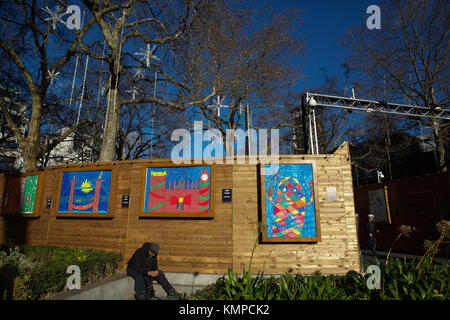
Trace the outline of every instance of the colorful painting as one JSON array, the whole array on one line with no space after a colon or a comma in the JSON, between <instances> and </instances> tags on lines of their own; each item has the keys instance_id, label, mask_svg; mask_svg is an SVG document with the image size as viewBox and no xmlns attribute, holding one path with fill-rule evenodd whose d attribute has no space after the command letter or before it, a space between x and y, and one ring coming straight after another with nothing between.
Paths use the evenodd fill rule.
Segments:
<instances>
[{"instance_id":1,"label":"colorful painting","mask_svg":"<svg viewBox=\"0 0 450 320\"><path fill-rule=\"evenodd\" d=\"M30 215L35 214L35 206L37 198L39 179L39 175L26 175L28 176L9 177L6 186L6 190L3 201L3 208L2 212L9 214L15 213L19 214Z\"/></svg>"},{"instance_id":2,"label":"colorful painting","mask_svg":"<svg viewBox=\"0 0 450 320\"><path fill-rule=\"evenodd\" d=\"M62 177L58 207L58 215L68 215L73 216L86 214L89 215L107 214L109 206L109 199L111 183L111 170L101 170L93 171L67 171L63 172Z\"/></svg>"},{"instance_id":3,"label":"colorful painting","mask_svg":"<svg viewBox=\"0 0 450 320\"><path fill-rule=\"evenodd\" d=\"M314 171L312 163L304 163L300 164L280 164L279 169L277 174L269 175L267 171L268 167L263 168L267 174L264 177L264 189L265 211L263 211L263 222L266 227L263 236L264 240L276 242L287 240L293 242L300 241L317 241L318 237L316 213L316 207L314 181Z\"/></svg>"},{"instance_id":4,"label":"colorful painting","mask_svg":"<svg viewBox=\"0 0 450 320\"><path fill-rule=\"evenodd\" d=\"M212 217L212 166L189 166L171 167L167 167L149 167L145 168L145 187L144 191L142 212L144 216L153 217L162 217L166 216L179 217L187 216L198 217Z\"/></svg>"}]
</instances>

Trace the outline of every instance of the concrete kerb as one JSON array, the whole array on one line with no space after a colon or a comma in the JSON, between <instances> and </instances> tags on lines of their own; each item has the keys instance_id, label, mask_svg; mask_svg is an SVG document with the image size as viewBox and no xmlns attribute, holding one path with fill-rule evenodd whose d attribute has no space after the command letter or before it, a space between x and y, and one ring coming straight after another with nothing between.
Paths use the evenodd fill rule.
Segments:
<instances>
[{"instance_id":1,"label":"concrete kerb","mask_svg":"<svg viewBox=\"0 0 450 320\"><path fill-rule=\"evenodd\" d=\"M110 278L96 282L90 285L84 286L80 289L75 289L46 298L46 300L134 300L134 280L127 275L125 271L120 271ZM170 283L174 286L177 291L187 297L204 288L208 285L213 283L224 275L200 274L176 273L170 273L166 272L165 274ZM155 296L161 299L167 299L166 294L162 288L158 283L154 282Z\"/></svg>"}]
</instances>

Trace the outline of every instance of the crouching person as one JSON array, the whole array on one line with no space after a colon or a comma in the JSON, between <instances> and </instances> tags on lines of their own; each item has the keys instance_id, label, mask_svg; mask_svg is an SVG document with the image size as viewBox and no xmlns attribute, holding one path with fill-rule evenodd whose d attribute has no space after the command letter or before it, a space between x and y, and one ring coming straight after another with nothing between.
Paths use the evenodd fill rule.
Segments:
<instances>
[{"instance_id":1,"label":"crouching person","mask_svg":"<svg viewBox=\"0 0 450 320\"><path fill-rule=\"evenodd\" d=\"M154 291L152 285L152 280L156 280L160 284L167 294L167 298L180 298L181 296L168 281L163 271L158 269L157 262L157 255L159 251L159 245L156 243L144 243L142 247L136 250L128 263L127 274L133 278L135 282L134 286L136 299L139 300L151 299L154 295Z\"/></svg>"}]
</instances>

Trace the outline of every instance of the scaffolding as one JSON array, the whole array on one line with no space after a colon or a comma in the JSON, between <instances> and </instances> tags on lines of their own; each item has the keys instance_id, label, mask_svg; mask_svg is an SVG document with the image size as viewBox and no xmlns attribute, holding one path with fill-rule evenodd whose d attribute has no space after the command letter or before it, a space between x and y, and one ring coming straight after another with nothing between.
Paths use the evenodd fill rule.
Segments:
<instances>
[{"instance_id":1,"label":"scaffolding","mask_svg":"<svg viewBox=\"0 0 450 320\"><path fill-rule=\"evenodd\" d=\"M411 105L407 105L394 103L390 103L385 101L377 101L358 99L351 97L342 97L306 92L302 99L302 111L304 122L304 138L305 149L310 154L319 154L317 131L317 127L315 115L315 107L327 107L345 109L349 111L372 112L386 114L407 116L413 118L430 118L436 120L450 120L450 110L437 106L433 106L429 108Z\"/></svg>"}]
</instances>

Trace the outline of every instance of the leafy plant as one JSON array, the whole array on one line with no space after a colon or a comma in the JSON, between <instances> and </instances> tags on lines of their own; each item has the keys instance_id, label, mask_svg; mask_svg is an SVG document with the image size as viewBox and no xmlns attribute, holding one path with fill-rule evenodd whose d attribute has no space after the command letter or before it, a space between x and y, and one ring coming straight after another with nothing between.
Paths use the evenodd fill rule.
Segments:
<instances>
[{"instance_id":1,"label":"leafy plant","mask_svg":"<svg viewBox=\"0 0 450 320\"><path fill-rule=\"evenodd\" d=\"M242 300L246 299L257 300L362 300L446 300L450 299L450 270L447 265L441 268L433 263L433 258L439 244L449 231L449 225L447 221L438 225L442 236L431 247L417 265L415 261L409 262L405 259L401 260L397 258L388 259L389 263L383 264L376 260L380 268L382 285L381 290L370 290L367 285L368 274L364 275L355 272L344 276L329 276L315 275L311 276L286 274L279 277L266 277L262 271L252 276L251 265L257 242L255 241L250 259L248 270L243 269L242 275L236 274L229 268L228 273L211 285L193 295L190 299L227 300ZM399 231L398 239L401 235L408 236L412 229L404 225Z\"/></svg>"},{"instance_id":2,"label":"leafy plant","mask_svg":"<svg viewBox=\"0 0 450 320\"><path fill-rule=\"evenodd\" d=\"M51 246L27 246L21 247L20 246L2 246L0 253L0 299L37 299L47 295L60 292L64 290L66 285L67 277L66 271L68 266L74 264L79 266L81 271L81 284L87 284L99 280L112 274L116 268L118 262L122 260L122 256L120 253L108 252L101 250L82 249Z\"/></svg>"},{"instance_id":3,"label":"leafy plant","mask_svg":"<svg viewBox=\"0 0 450 320\"><path fill-rule=\"evenodd\" d=\"M405 259L394 258L388 265L378 263L381 272L382 286L381 290L370 290L367 286L366 282L369 275L364 275L356 273L344 276L329 276L315 275L311 276L287 274L279 277L266 277L261 273L252 276L246 269L241 277L229 270L227 274L205 289L197 292L192 298L214 300L229 299L238 300L242 299L287 300L423 300L441 300L450 298L450 271L448 267L440 267L434 264L429 267L426 278L416 270L416 261L409 262Z\"/></svg>"}]
</instances>

